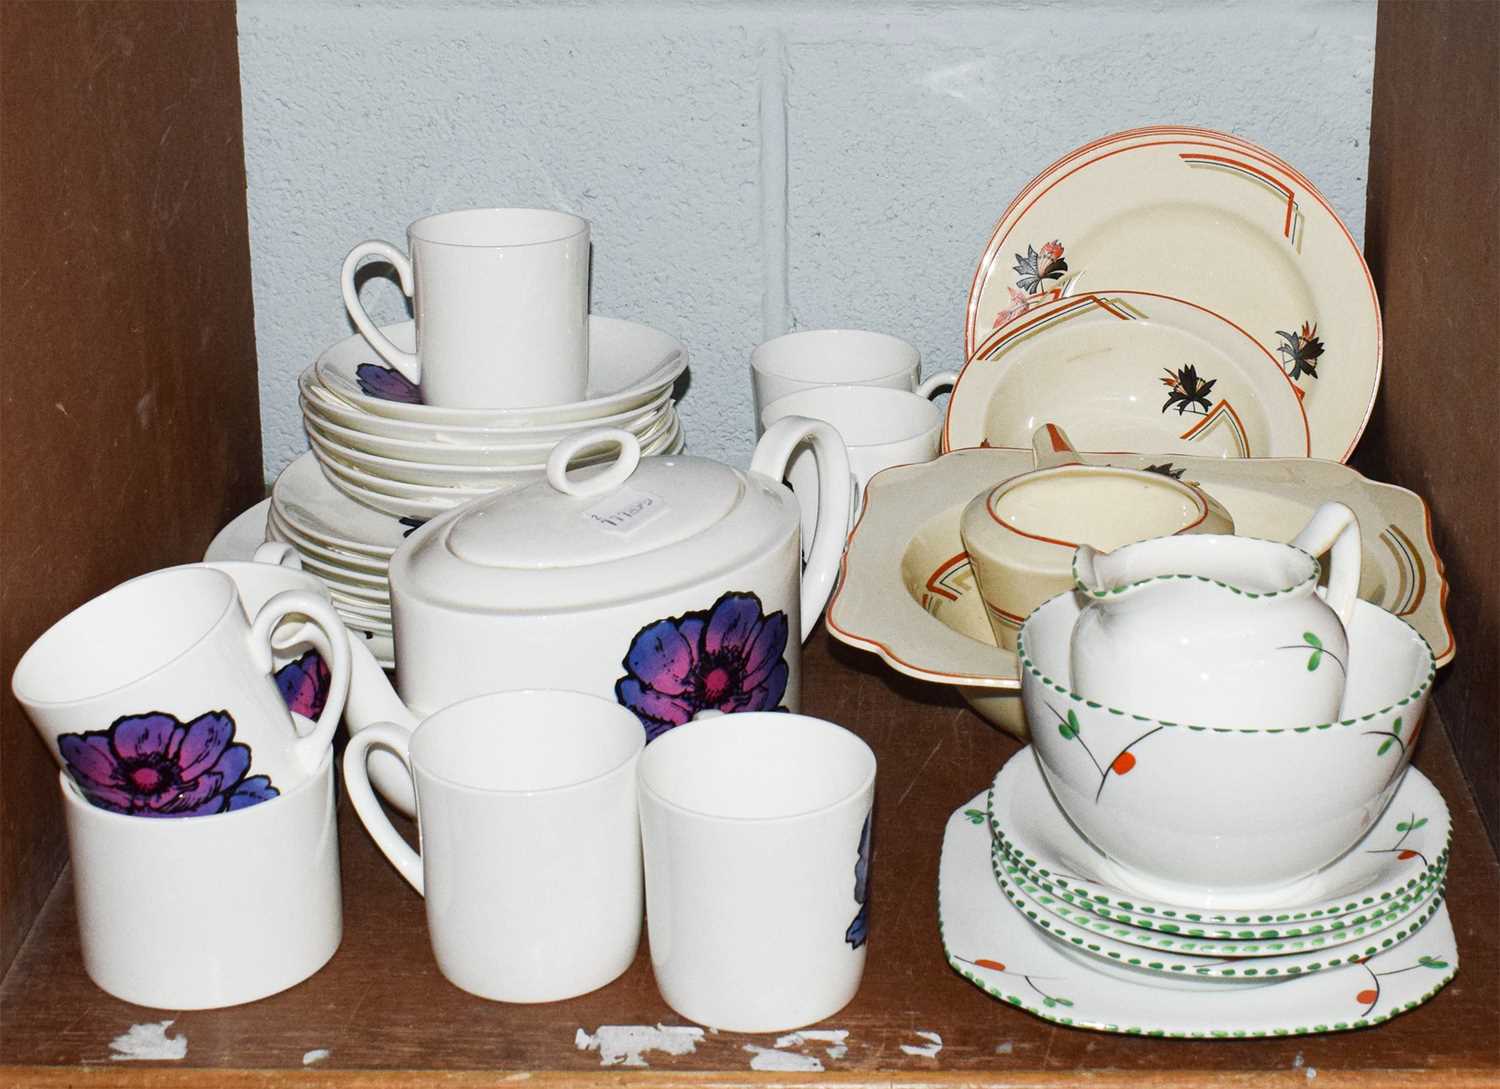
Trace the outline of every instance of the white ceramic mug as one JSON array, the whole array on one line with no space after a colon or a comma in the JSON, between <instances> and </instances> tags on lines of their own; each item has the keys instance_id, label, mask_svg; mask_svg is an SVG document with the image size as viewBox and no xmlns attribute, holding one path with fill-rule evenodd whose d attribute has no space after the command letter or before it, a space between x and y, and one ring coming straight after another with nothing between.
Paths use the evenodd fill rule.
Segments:
<instances>
[{"instance_id":1,"label":"white ceramic mug","mask_svg":"<svg viewBox=\"0 0 1500 1089\"><path fill-rule=\"evenodd\" d=\"M640 761L640 799L651 954L656 981L665 1000L680 1015L713 1028L749 1032L785 1031L830 1017L850 1001L858 988L866 954L871 815L876 765L874 754L860 738L831 722L795 714L748 712L696 720L660 736Z\"/></svg>"},{"instance_id":2,"label":"white ceramic mug","mask_svg":"<svg viewBox=\"0 0 1500 1089\"><path fill-rule=\"evenodd\" d=\"M317 972L335 952L341 940L341 893L331 749L326 749L316 773L270 803L191 820L147 822L90 805L65 772L58 775L72 863L72 879L84 966L90 978L104 991L129 1003L164 1009L210 1009L254 1001L293 986Z\"/></svg>"},{"instance_id":3,"label":"white ceramic mug","mask_svg":"<svg viewBox=\"0 0 1500 1089\"><path fill-rule=\"evenodd\" d=\"M365 339L386 362L421 388L423 404L462 408L504 408L541 406L579 400L585 395L588 373L588 305L589 223L578 216L550 210L489 208L448 212L420 218L408 227L409 257L387 241L371 240L355 245L342 264L341 288L348 313ZM403 292L413 301L417 351L408 353L391 342L369 317L358 298L354 275L361 261L374 255L395 266Z\"/></svg>"},{"instance_id":4,"label":"white ceramic mug","mask_svg":"<svg viewBox=\"0 0 1500 1089\"><path fill-rule=\"evenodd\" d=\"M550 1002L589 992L617 978L633 961L640 936L643 896L636 805L636 763L646 739L636 716L614 702L576 692L533 690L485 694L453 705L425 719L413 733L395 724L374 725L353 735L344 754L345 783L358 815L375 842L406 880L425 898L430 936L439 969L457 987L488 999L512 1002ZM393 752L408 766L415 787L422 854L418 855L393 828L372 792L365 757L373 746Z\"/></svg>"},{"instance_id":5,"label":"white ceramic mug","mask_svg":"<svg viewBox=\"0 0 1500 1089\"><path fill-rule=\"evenodd\" d=\"M932 461L938 454L943 418L942 409L922 395L901 389L859 386L824 386L802 390L777 399L762 409L760 420L763 429L790 415L826 421L836 429L845 442L851 471L850 529L857 520L866 484L879 471L894 466ZM805 560L816 528L819 503L816 460L809 449L798 450L789 464L787 479L801 509L803 551Z\"/></svg>"},{"instance_id":6,"label":"white ceramic mug","mask_svg":"<svg viewBox=\"0 0 1500 1089\"><path fill-rule=\"evenodd\" d=\"M863 330L827 329L792 332L769 340L756 347L751 355L752 385L758 435L763 428L760 415L774 401L801 390L825 386L875 386L906 390L927 399L952 387L957 378L956 372L942 371L924 381L920 380L921 358L919 351L906 341L890 335Z\"/></svg>"},{"instance_id":7,"label":"white ceramic mug","mask_svg":"<svg viewBox=\"0 0 1500 1089\"><path fill-rule=\"evenodd\" d=\"M302 589L275 594L248 622L233 578L204 564L155 571L124 583L74 610L40 636L17 664L11 687L56 759L95 804L120 812L152 817L199 816L235 809L285 793L316 773L330 747L347 696L350 661L346 629L326 598ZM322 711L315 723L294 718L273 679L273 632L293 613L321 629L330 675Z\"/></svg>"}]
</instances>

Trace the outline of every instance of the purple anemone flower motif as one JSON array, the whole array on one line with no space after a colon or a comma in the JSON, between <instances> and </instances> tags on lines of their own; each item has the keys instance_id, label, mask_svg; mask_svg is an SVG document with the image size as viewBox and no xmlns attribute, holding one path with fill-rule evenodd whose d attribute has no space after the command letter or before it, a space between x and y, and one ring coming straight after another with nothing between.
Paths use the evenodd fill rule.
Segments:
<instances>
[{"instance_id":1,"label":"purple anemone flower motif","mask_svg":"<svg viewBox=\"0 0 1500 1089\"><path fill-rule=\"evenodd\" d=\"M316 650L310 650L275 672L274 678L278 688L289 710L310 720L316 720L326 704L331 677L329 668Z\"/></svg>"},{"instance_id":2,"label":"purple anemone flower motif","mask_svg":"<svg viewBox=\"0 0 1500 1089\"><path fill-rule=\"evenodd\" d=\"M760 599L753 593L729 592L720 597L710 609L652 622L636 634L622 663L628 674L616 682L617 700L636 714L645 728L648 742L670 729L687 722L703 709L725 712L786 710L780 706L788 681L789 668L785 660L789 626L784 611L764 615Z\"/></svg>"},{"instance_id":3,"label":"purple anemone flower motif","mask_svg":"<svg viewBox=\"0 0 1500 1089\"><path fill-rule=\"evenodd\" d=\"M57 741L71 777L91 803L114 812L147 817L180 817L212 814L264 800L279 793L264 775L245 779L252 758L248 745L234 742L235 724L228 712L214 710L184 723L168 713L156 712L120 717L107 730L63 735Z\"/></svg>"},{"instance_id":4,"label":"purple anemone flower motif","mask_svg":"<svg viewBox=\"0 0 1500 1089\"><path fill-rule=\"evenodd\" d=\"M423 404L419 387L397 371L391 368L372 363L365 363L356 366L356 378L361 391L369 396L390 401L412 404Z\"/></svg>"}]
</instances>

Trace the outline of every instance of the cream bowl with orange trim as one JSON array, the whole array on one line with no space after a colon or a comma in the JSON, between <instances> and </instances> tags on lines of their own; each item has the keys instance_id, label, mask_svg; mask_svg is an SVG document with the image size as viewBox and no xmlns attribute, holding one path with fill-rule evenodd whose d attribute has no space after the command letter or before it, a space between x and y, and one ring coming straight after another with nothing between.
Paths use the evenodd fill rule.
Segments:
<instances>
[{"instance_id":1,"label":"cream bowl with orange trim","mask_svg":"<svg viewBox=\"0 0 1500 1089\"><path fill-rule=\"evenodd\" d=\"M1233 523L1226 512L1211 503L1199 489L1162 473L1099 465L1065 464L1020 474L973 498L960 518L960 531L997 644L1014 652L1017 633L1025 617L1043 602L1073 585L1073 552L1080 543L1106 550L1150 538L1193 533L1233 534Z\"/></svg>"}]
</instances>

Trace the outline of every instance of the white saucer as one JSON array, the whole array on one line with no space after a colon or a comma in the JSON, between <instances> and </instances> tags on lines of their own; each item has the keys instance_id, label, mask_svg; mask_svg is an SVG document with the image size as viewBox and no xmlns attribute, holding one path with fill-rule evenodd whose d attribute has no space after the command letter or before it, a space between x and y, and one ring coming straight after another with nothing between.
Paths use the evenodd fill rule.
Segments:
<instances>
[{"instance_id":1,"label":"white saucer","mask_svg":"<svg viewBox=\"0 0 1500 1089\"><path fill-rule=\"evenodd\" d=\"M265 529L270 500L263 500L232 520L215 536L203 558L209 562L238 561L253 561L256 549L267 540ZM351 638L363 638L372 654L383 669L394 669L394 641L390 634L370 631L341 611L341 616L350 632Z\"/></svg>"},{"instance_id":2,"label":"white saucer","mask_svg":"<svg viewBox=\"0 0 1500 1089\"><path fill-rule=\"evenodd\" d=\"M1201 936L1268 938L1306 933L1300 923L1376 907L1417 891L1445 861L1451 825L1448 810L1439 792L1417 768L1409 768L1387 808L1356 847L1318 873L1304 880L1286 903L1253 909L1199 910L1140 896L1130 891L1129 880L1073 828L1053 798L1029 747L1000 770L994 783L993 831L1032 879L1050 894L1136 926L1141 916L1157 916L1193 926L1182 931L1189 934L1207 924ZM1228 934L1212 929L1212 924L1232 924Z\"/></svg>"},{"instance_id":3,"label":"white saucer","mask_svg":"<svg viewBox=\"0 0 1500 1089\"><path fill-rule=\"evenodd\" d=\"M329 390L350 403L377 415L435 425L502 427L549 426L620 413L647 404L672 385L687 365L687 351L676 339L639 323L594 315L589 318L589 381L586 399L558 405L510 409L463 409L424 405L372 396L361 381L357 368L369 363L385 371L390 371L360 334L347 337L323 353L316 363L316 377ZM383 327L382 331L401 349L411 351L415 342L415 323L409 321Z\"/></svg>"},{"instance_id":4,"label":"white saucer","mask_svg":"<svg viewBox=\"0 0 1500 1089\"><path fill-rule=\"evenodd\" d=\"M268 539L266 529L271 502L269 498L261 501L234 518L218 532L209 545L203 557L205 562L219 562L241 560L252 560L255 550Z\"/></svg>"},{"instance_id":5,"label":"white saucer","mask_svg":"<svg viewBox=\"0 0 1500 1089\"><path fill-rule=\"evenodd\" d=\"M393 516L377 512L343 494L325 477L314 455L309 451L300 456L284 469L273 486L272 501L280 517L299 533L338 548L354 552L391 554L416 527Z\"/></svg>"},{"instance_id":6,"label":"white saucer","mask_svg":"<svg viewBox=\"0 0 1500 1089\"><path fill-rule=\"evenodd\" d=\"M1051 1022L1115 1033L1182 1037L1241 1038L1344 1031L1376 1024L1427 1001L1452 978L1458 967L1457 947L1446 906L1439 907L1432 920L1413 937L1360 963L1262 984L1207 983L1180 988L1175 977L1156 984L1150 977L1119 976L1129 970L1100 971L1076 959L1014 910L996 883L990 867L990 838L984 817L985 795L980 794L952 814L945 830L939 874L939 918L945 953L954 969L989 994Z\"/></svg>"}]
</instances>

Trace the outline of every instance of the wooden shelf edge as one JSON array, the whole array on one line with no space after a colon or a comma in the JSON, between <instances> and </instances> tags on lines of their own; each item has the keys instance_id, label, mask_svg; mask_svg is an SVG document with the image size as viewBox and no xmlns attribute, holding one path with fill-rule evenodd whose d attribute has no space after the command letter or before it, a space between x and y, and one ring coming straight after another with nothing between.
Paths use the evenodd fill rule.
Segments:
<instances>
[{"instance_id":1,"label":"wooden shelf edge","mask_svg":"<svg viewBox=\"0 0 1500 1089\"><path fill-rule=\"evenodd\" d=\"M625 1089L733 1089L772 1086L807 1089L837 1086L883 1089L935 1086L947 1089L1020 1089L1084 1082L1092 1089L1139 1089L1144 1080L1155 1089L1250 1089L1255 1086L1310 1085L1315 1075L1318 1089L1427 1085L1451 1089L1494 1089L1493 1070L1418 1068L1352 1071L1300 1068L1254 1072L1199 1070L1153 1071L1043 1071L991 1074L952 1072L821 1072L813 1074L778 1072L684 1072L614 1069L585 1072L362 1070L180 1068L152 1064L140 1066L0 1067L0 1082L15 1089L60 1089L87 1086L91 1089L203 1089L295 1085L303 1089L490 1089L509 1085Z\"/></svg>"}]
</instances>

